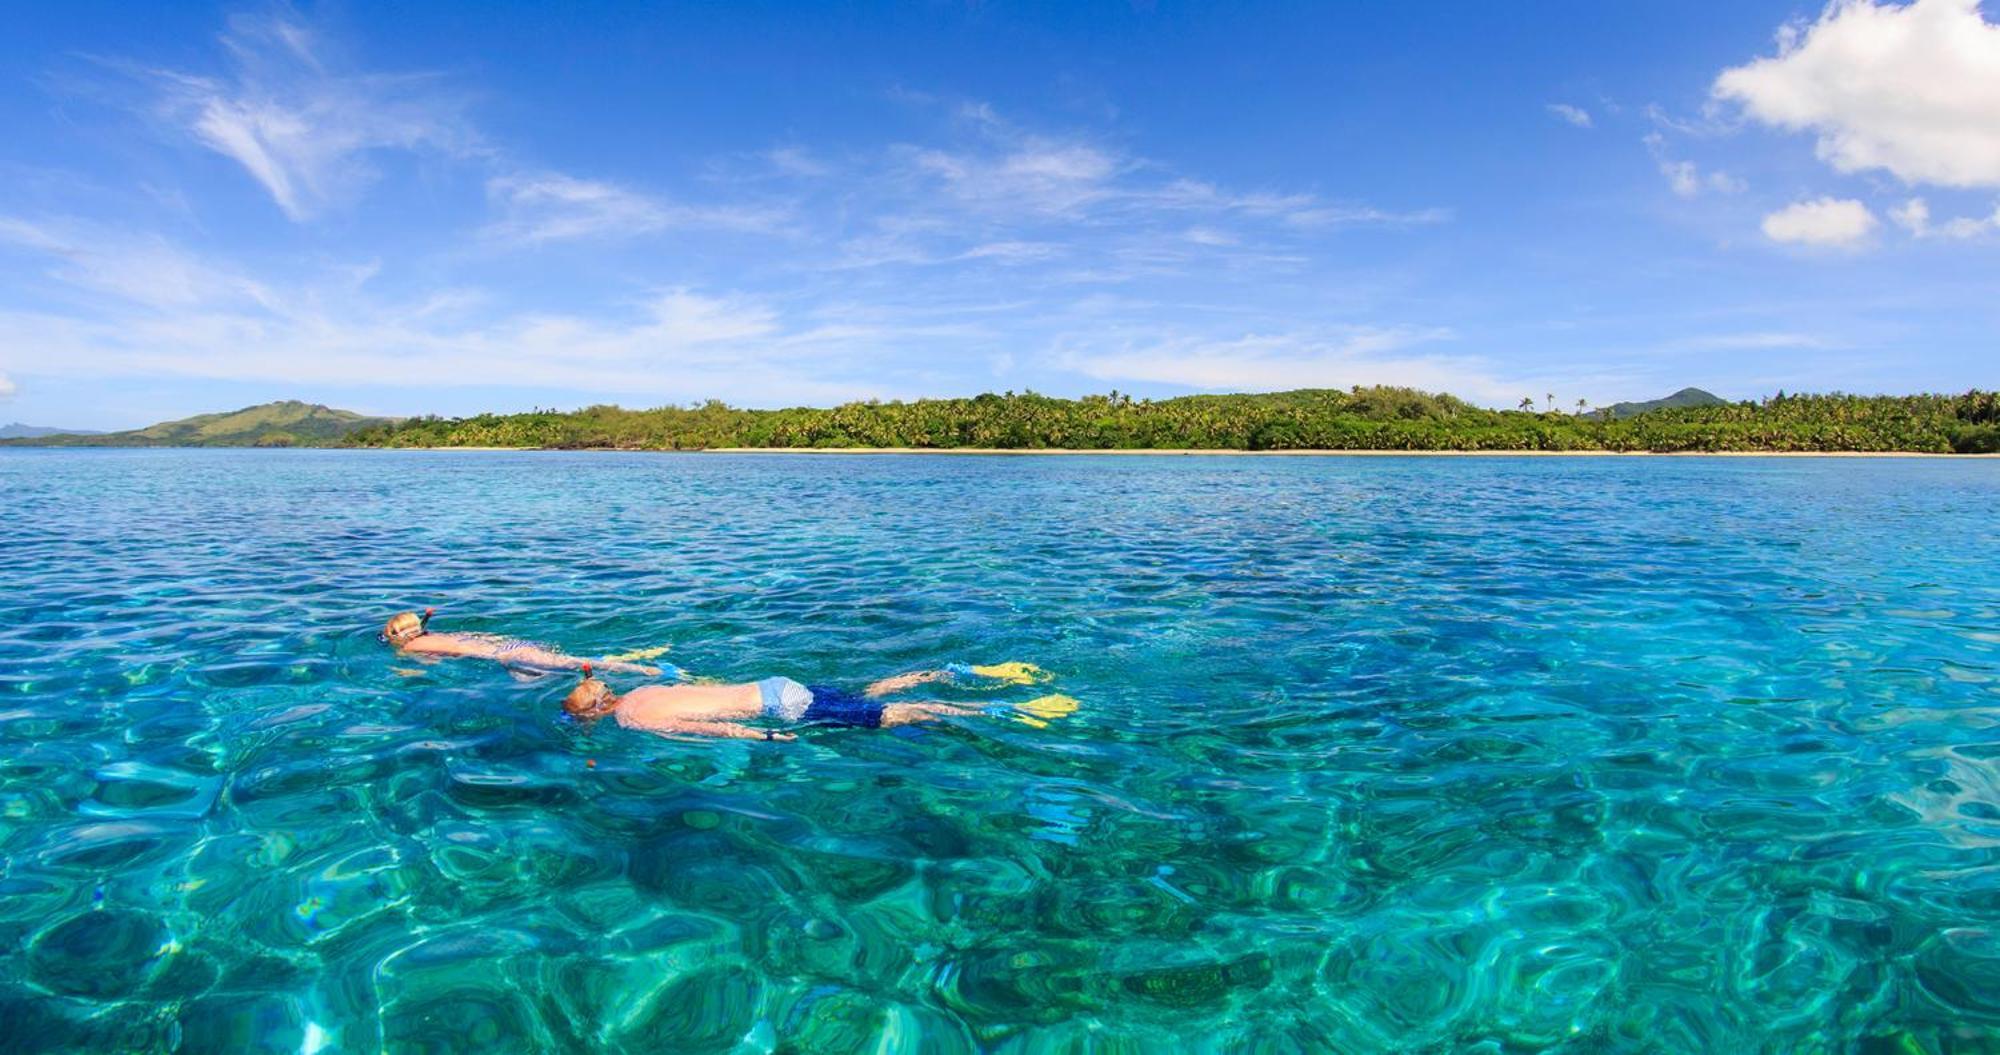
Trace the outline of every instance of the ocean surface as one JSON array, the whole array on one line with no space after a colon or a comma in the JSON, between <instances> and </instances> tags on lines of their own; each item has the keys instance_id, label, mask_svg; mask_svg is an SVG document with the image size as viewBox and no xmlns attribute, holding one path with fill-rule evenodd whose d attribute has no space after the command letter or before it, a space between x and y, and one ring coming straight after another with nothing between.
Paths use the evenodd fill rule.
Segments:
<instances>
[{"instance_id":1,"label":"ocean surface","mask_svg":"<svg viewBox=\"0 0 2000 1055\"><path fill-rule=\"evenodd\" d=\"M1165 458L8 450L0 453L0 1051L1294 1052L1319 1051L1931 1052L2000 1050L2000 479L1997 461L1717 458ZM1047 686L938 688L934 698L999 705L1060 691L1081 707L1042 725L1000 714L896 730L810 730L794 743L689 742L567 722L557 703L575 679L397 657L375 635L389 614L436 605L435 628L521 636L589 655L658 647L696 676L847 684L952 662L1031 662L1055 674Z\"/></svg>"}]
</instances>

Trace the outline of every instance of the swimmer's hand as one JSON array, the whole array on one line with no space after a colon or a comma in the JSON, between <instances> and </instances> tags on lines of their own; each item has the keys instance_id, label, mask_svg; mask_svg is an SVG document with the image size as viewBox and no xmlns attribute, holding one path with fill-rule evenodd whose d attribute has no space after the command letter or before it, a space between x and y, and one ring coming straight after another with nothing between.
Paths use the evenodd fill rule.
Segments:
<instances>
[{"instance_id":1,"label":"swimmer's hand","mask_svg":"<svg viewBox=\"0 0 2000 1055\"><path fill-rule=\"evenodd\" d=\"M605 662L618 661L638 662L656 659L664 655L670 651L670 646L655 646L657 647L635 649L620 653L604 656Z\"/></svg>"},{"instance_id":2,"label":"swimmer's hand","mask_svg":"<svg viewBox=\"0 0 2000 1055\"><path fill-rule=\"evenodd\" d=\"M595 661L589 661L592 667L606 672L636 674L652 677L659 677L665 674L677 680L681 678L681 671L672 665L654 666L614 659L608 657Z\"/></svg>"}]
</instances>

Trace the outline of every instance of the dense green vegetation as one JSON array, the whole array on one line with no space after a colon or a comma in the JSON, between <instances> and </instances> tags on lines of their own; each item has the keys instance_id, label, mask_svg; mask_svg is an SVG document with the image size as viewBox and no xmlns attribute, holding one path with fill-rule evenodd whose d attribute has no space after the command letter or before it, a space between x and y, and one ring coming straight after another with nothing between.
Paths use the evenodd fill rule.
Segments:
<instances>
[{"instance_id":1,"label":"dense green vegetation","mask_svg":"<svg viewBox=\"0 0 2000 1055\"><path fill-rule=\"evenodd\" d=\"M390 419L367 417L353 412L295 401L279 401L222 413L207 414L156 424L143 429L101 434L65 434L34 436L0 443L47 446L136 447L219 446L227 447L332 446L356 429L391 424Z\"/></svg>"},{"instance_id":2,"label":"dense green vegetation","mask_svg":"<svg viewBox=\"0 0 2000 1055\"><path fill-rule=\"evenodd\" d=\"M1679 408L1724 405L1727 401L1699 388L1689 387L1680 390L1664 398L1639 402L1619 402L1595 412L1613 419L1631 417L1657 410Z\"/></svg>"},{"instance_id":3,"label":"dense green vegetation","mask_svg":"<svg viewBox=\"0 0 2000 1055\"><path fill-rule=\"evenodd\" d=\"M1909 451L2000 452L2000 393L1913 396L1783 395L1759 402L1667 407L1623 418L1599 413L1480 409L1448 395L1381 387L1140 400L1117 394L1065 400L1030 393L763 411L732 408L719 402L636 411L601 405L570 413L547 411L455 419L419 418L358 429L344 440L352 446L464 446L633 449L701 449L718 447L1313 450Z\"/></svg>"}]
</instances>

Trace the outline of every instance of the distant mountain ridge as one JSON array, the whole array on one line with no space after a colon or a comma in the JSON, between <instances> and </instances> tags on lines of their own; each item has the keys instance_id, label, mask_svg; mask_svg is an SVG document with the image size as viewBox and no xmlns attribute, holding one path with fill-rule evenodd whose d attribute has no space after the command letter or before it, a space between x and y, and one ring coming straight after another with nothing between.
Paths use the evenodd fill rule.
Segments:
<instances>
[{"instance_id":1,"label":"distant mountain ridge","mask_svg":"<svg viewBox=\"0 0 2000 1055\"><path fill-rule=\"evenodd\" d=\"M358 413L292 400L257 405L230 412L207 414L152 425L142 429L100 434L48 434L0 441L15 445L97 447L249 447L330 446L358 429L394 423L395 419L366 416Z\"/></svg>"},{"instance_id":2,"label":"distant mountain ridge","mask_svg":"<svg viewBox=\"0 0 2000 1055\"><path fill-rule=\"evenodd\" d=\"M24 423L15 422L0 426L0 439L24 439L58 435L72 435L85 436L102 434L95 430L78 430L29 425Z\"/></svg>"},{"instance_id":3,"label":"distant mountain ridge","mask_svg":"<svg viewBox=\"0 0 2000 1055\"><path fill-rule=\"evenodd\" d=\"M1604 410L1613 419L1627 418L1654 410L1725 405L1728 401L1699 388L1687 387L1661 399L1639 402L1623 402L1614 404Z\"/></svg>"}]
</instances>

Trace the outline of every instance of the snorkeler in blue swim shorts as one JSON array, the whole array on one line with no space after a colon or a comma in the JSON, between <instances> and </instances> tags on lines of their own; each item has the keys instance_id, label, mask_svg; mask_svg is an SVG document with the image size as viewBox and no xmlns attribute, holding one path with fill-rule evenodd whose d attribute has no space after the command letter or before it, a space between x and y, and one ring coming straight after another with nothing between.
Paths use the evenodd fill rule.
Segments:
<instances>
[{"instance_id":1,"label":"snorkeler in blue swim shorts","mask_svg":"<svg viewBox=\"0 0 2000 1055\"><path fill-rule=\"evenodd\" d=\"M889 702L884 698L925 683L953 680L968 672L1000 668L957 668L910 673L874 682L858 693L833 687L809 687L790 678L773 677L750 683L650 685L617 695L601 681L588 675L564 700L564 711L583 722L611 716L622 726L664 734L789 741L795 735L777 728L807 726L887 728L951 717L988 714L991 710L939 702ZM1066 697L1048 696L1021 706L1031 721L1074 710L1075 702Z\"/></svg>"}]
</instances>

